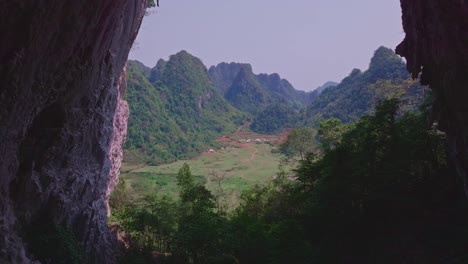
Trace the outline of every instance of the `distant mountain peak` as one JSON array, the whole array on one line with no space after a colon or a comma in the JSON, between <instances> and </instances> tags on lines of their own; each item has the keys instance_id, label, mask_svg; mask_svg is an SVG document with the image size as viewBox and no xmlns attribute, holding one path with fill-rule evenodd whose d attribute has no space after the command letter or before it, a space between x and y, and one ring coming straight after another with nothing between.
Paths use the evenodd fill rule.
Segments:
<instances>
[{"instance_id":1,"label":"distant mountain peak","mask_svg":"<svg viewBox=\"0 0 468 264\"><path fill-rule=\"evenodd\" d=\"M243 68L249 71L253 72L251 64L247 63L240 63L232 62L228 63L226 62L222 62L216 65L216 66L214 65L210 67L210 70L218 68L225 68L223 69L230 68Z\"/></svg>"},{"instance_id":2,"label":"distant mountain peak","mask_svg":"<svg viewBox=\"0 0 468 264\"><path fill-rule=\"evenodd\" d=\"M186 50L182 50L180 51L173 55L173 56L176 55L174 56L179 56L183 55L194 56L192 55L188 52Z\"/></svg>"},{"instance_id":3,"label":"distant mountain peak","mask_svg":"<svg viewBox=\"0 0 468 264\"><path fill-rule=\"evenodd\" d=\"M131 66L136 68L140 71L143 76L148 77L150 76L151 69L143 64L143 63L137 60L128 60L127 64L128 64L129 68Z\"/></svg>"},{"instance_id":4,"label":"distant mountain peak","mask_svg":"<svg viewBox=\"0 0 468 264\"><path fill-rule=\"evenodd\" d=\"M152 83L153 83L159 80L162 76L165 68L168 62L162 59L159 59L155 67L151 69L151 71L148 80Z\"/></svg>"},{"instance_id":5,"label":"distant mountain peak","mask_svg":"<svg viewBox=\"0 0 468 264\"><path fill-rule=\"evenodd\" d=\"M408 78L409 74L406 69L406 65L402 59L391 49L381 46L375 51L373 56L369 65L368 74L373 76L374 80L379 79L404 79Z\"/></svg>"},{"instance_id":6,"label":"distant mountain peak","mask_svg":"<svg viewBox=\"0 0 468 264\"><path fill-rule=\"evenodd\" d=\"M379 47L374 53L370 63L369 69L365 71L355 69L336 86L336 89L326 89L305 109L306 123L316 125L321 121L328 118L338 118L344 122L354 122L361 116L370 114L378 102L385 99L392 98L401 93L400 97L403 102L412 102L407 105L407 109L415 109L422 99L421 90L410 78L409 74L406 70L406 66L402 59L398 56L392 50L385 47Z\"/></svg>"},{"instance_id":7,"label":"distant mountain peak","mask_svg":"<svg viewBox=\"0 0 468 264\"><path fill-rule=\"evenodd\" d=\"M325 82L322 86L320 86L313 90L316 91L319 93L320 93L324 90L329 87L336 86L340 83L338 83L333 81L329 81Z\"/></svg>"},{"instance_id":8,"label":"distant mountain peak","mask_svg":"<svg viewBox=\"0 0 468 264\"><path fill-rule=\"evenodd\" d=\"M375 51L370 63L369 68L370 69L385 67L384 63L387 64L395 63L400 64L404 64L402 59L391 49L381 46Z\"/></svg>"},{"instance_id":9,"label":"distant mountain peak","mask_svg":"<svg viewBox=\"0 0 468 264\"><path fill-rule=\"evenodd\" d=\"M253 74L252 66L247 63L235 63L233 62L229 63L223 62L211 67L208 71L211 80L216 88L220 93L224 95L228 90L241 69L242 69L246 72L249 72Z\"/></svg>"},{"instance_id":10,"label":"distant mountain peak","mask_svg":"<svg viewBox=\"0 0 468 264\"><path fill-rule=\"evenodd\" d=\"M129 62L126 99L129 103L131 114L129 120L128 133L126 149L126 156L137 160L150 163L155 164L172 160L192 157L211 144L218 137L222 134L234 132L237 127L247 119L247 115L230 105L214 88L204 64L199 59L185 51L172 55L168 61L159 60L147 80L141 70L148 70L138 63Z\"/></svg>"},{"instance_id":11,"label":"distant mountain peak","mask_svg":"<svg viewBox=\"0 0 468 264\"><path fill-rule=\"evenodd\" d=\"M228 92L235 83L235 87L239 88L235 82L241 80L250 82L251 85L242 88L251 88L249 89L244 89L242 93L249 93L256 94L260 96L269 98L271 102L280 102L292 105L297 109L307 104L311 101L307 93L303 91L296 90L288 80L284 79L277 73L268 74L264 73L258 74L254 74L251 65L246 63L228 63L224 62L212 67L211 66L208 72L211 80L218 91L226 97L226 96L233 100L232 94L232 90L228 96Z\"/></svg>"}]
</instances>

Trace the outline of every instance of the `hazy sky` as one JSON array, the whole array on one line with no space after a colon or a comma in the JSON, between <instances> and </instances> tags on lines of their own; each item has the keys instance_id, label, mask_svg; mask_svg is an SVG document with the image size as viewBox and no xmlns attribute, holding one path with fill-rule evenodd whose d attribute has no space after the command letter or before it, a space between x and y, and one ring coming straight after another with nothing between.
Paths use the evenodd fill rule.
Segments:
<instances>
[{"instance_id":1,"label":"hazy sky","mask_svg":"<svg viewBox=\"0 0 468 264\"><path fill-rule=\"evenodd\" d=\"M223 62L244 62L251 63L255 73L278 73L292 83L296 89L311 90L329 80L340 81L350 73L353 68L367 69L372 53L381 45L394 49L404 36L401 24L401 11L398 0L250 0L160 0L160 8L151 9L151 14L145 18L130 58L139 60L152 68L160 58L167 59L171 55L181 50L185 50L201 59L207 67Z\"/></svg>"}]
</instances>

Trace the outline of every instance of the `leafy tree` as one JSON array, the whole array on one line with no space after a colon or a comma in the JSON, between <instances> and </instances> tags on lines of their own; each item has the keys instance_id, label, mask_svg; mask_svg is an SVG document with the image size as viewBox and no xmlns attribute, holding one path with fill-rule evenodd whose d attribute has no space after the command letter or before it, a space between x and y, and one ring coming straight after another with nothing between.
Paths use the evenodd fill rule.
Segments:
<instances>
[{"instance_id":1,"label":"leafy tree","mask_svg":"<svg viewBox=\"0 0 468 264\"><path fill-rule=\"evenodd\" d=\"M296 129L292 131L288 134L286 142L280 145L280 152L289 158L299 157L300 161L304 159L306 154L313 151L315 146L314 139L316 131L311 128L299 128L301 129Z\"/></svg>"},{"instance_id":2,"label":"leafy tree","mask_svg":"<svg viewBox=\"0 0 468 264\"><path fill-rule=\"evenodd\" d=\"M181 188L180 195L180 201L178 217L178 230L175 239L175 250L174 252L181 263L216 263L224 258L219 250L222 249L222 242L223 238L222 231L224 219L214 211L216 207L214 196L203 186L194 184L192 176L188 165L185 163L178 173L178 184Z\"/></svg>"},{"instance_id":3,"label":"leafy tree","mask_svg":"<svg viewBox=\"0 0 468 264\"><path fill-rule=\"evenodd\" d=\"M225 171L221 174L217 173L213 169L210 174L210 180L214 182L216 185L215 195L214 193L217 211L218 214L223 214L225 213L227 209L226 198L226 194L223 188L223 184L227 177L227 175L226 177L227 171Z\"/></svg>"},{"instance_id":4,"label":"leafy tree","mask_svg":"<svg viewBox=\"0 0 468 264\"><path fill-rule=\"evenodd\" d=\"M190 197L184 197L187 196L183 193L185 192L189 192L195 185L194 180L192 175L188 164L184 163L182 167L179 170L177 176L177 184L181 189L181 194L182 200L190 199Z\"/></svg>"},{"instance_id":5,"label":"leafy tree","mask_svg":"<svg viewBox=\"0 0 468 264\"><path fill-rule=\"evenodd\" d=\"M339 119L335 118L331 118L321 122L317 134L317 138L320 144L321 148L323 152L328 152L338 146L344 133L349 129L348 126L344 125Z\"/></svg>"},{"instance_id":6,"label":"leafy tree","mask_svg":"<svg viewBox=\"0 0 468 264\"><path fill-rule=\"evenodd\" d=\"M119 182L112 193L109 200L109 204L110 206L113 210L114 214L118 214L122 212L129 204L130 200L130 197L128 193L125 179L121 177L119 180Z\"/></svg>"},{"instance_id":7,"label":"leafy tree","mask_svg":"<svg viewBox=\"0 0 468 264\"><path fill-rule=\"evenodd\" d=\"M258 263L401 263L411 258L416 263L431 263L445 258L446 254L457 251L458 259L464 259L463 248L468 245L468 239L453 235L466 227L454 218L468 219L464 206L459 207L459 201L463 200L463 192L453 182L454 175L447 166L444 137L424 128L426 117L422 114L398 114L400 102L396 100L388 100L379 104L374 115L364 117L342 134L341 142L319 157L312 153L306 154L294 171L296 175L295 182L281 176L275 184L256 187L242 196L242 202L232 221L239 235L239 243L248 247L237 249L241 262ZM453 239L448 247L436 242L440 238L431 236L432 232L449 236ZM448 227L435 232L434 226ZM395 247L403 250L396 252ZM428 215L445 217L428 217Z\"/></svg>"}]
</instances>

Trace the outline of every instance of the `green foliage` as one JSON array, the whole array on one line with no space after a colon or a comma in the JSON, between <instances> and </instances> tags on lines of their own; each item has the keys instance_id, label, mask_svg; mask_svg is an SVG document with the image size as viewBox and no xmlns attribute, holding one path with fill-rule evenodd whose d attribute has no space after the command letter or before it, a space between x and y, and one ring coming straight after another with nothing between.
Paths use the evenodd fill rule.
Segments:
<instances>
[{"instance_id":1,"label":"green foliage","mask_svg":"<svg viewBox=\"0 0 468 264\"><path fill-rule=\"evenodd\" d=\"M256 188L243 196L243 202L237 211L236 230L240 230L242 243L255 251L241 250L240 257L250 263L401 263L410 258L418 263L438 262L454 249L459 254L464 254L462 249L468 245L468 239L451 235L454 239L449 247L433 244L438 239L423 234L438 233L437 226L444 225L447 233L461 232L467 234L457 216L468 221L467 209L458 205L464 199L461 190L457 190L452 173L446 165L445 138L424 128L425 116L408 113L398 117L399 100L388 100L378 105L375 115L362 118L353 126L333 139L341 138L341 142L328 149L321 158L308 153L296 169L296 181L289 181L280 177L276 184ZM327 123L333 128L341 126L335 119ZM425 254L419 254L420 250L424 250ZM405 251L394 251L401 248Z\"/></svg>"},{"instance_id":2,"label":"green foliage","mask_svg":"<svg viewBox=\"0 0 468 264\"><path fill-rule=\"evenodd\" d=\"M337 147L341 141L343 134L349 130L349 126L344 125L339 119L335 118L331 118L321 122L317 134L317 138L320 143L321 148L323 152L327 152Z\"/></svg>"},{"instance_id":3,"label":"green foliage","mask_svg":"<svg viewBox=\"0 0 468 264\"><path fill-rule=\"evenodd\" d=\"M301 210L297 205L299 197L295 195L293 182L285 178L287 176L280 173L275 181L263 186L256 186L251 190L243 193L241 206L235 212L231 220L231 224L235 230L234 243L234 250L238 256L239 263L310 263L311 258L313 251L305 237L305 230L300 219L296 217L296 211Z\"/></svg>"},{"instance_id":4,"label":"green foliage","mask_svg":"<svg viewBox=\"0 0 468 264\"><path fill-rule=\"evenodd\" d=\"M350 131L344 134L340 144L326 154L322 159L302 164L298 171L300 182L314 189L309 198L315 204L304 216L311 225L311 237L321 252L321 257L332 262L351 256L367 263L374 258L378 262L392 263L399 262L398 255L388 259L391 243L403 243L406 235L412 236L417 235L406 229L407 226L420 227L425 223L415 219L423 219L428 212L438 214L437 210L442 208L434 207L433 199L440 199L439 202L448 202L445 197L447 188L452 188L450 179L444 174L448 172L443 138L425 130L423 118L414 114L406 114L397 120L398 100L388 100L379 105L374 116L362 118ZM341 241L343 250L338 250L335 245L336 241ZM368 239L372 239L373 244L364 244ZM409 242L406 246L415 247Z\"/></svg>"},{"instance_id":5,"label":"green foliage","mask_svg":"<svg viewBox=\"0 0 468 264\"><path fill-rule=\"evenodd\" d=\"M390 49L378 48L367 72L355 70L336 87L327 88L302 114L302 124L320 125L317 133L311 128L294 129L280 148L281 153L291 158L299 157L298 166L290 173L280 171L274 180L263 185L257 185L242 193L239 207L229 214L219 208L216 197L204 186L196 182L187 164L183 165L176 177L179 191L177 201L156 193L136 203L125 205L118 216L124 228L133 238L131 245L139 252L172 253L165 261L173 263L441 263L450 258L462 260L468 246L467 213L463 195L447 162L446 143L445 137L436 131L426 130L427 110L415 114L416 105L421 101L420 86L408 78L404 63ZM202 83L209 82L203 66L194 58L182 52L153 71L152 87L158 87L157 95L161 102L159 113L176 113L171 131L178 129L194 143L204 121L196 116L221 112L224 103L210 105L202 98L217 96L202 88ZM257 117L252 125L254 129L265 131L279 130L294 116L292 108L264 89L267 79L262 79L241 68L224 95L237 107ZM321 154L314 153L315 140L320 142ZM194 102L191 98L203 99Z\"/></svg>"},{"instance_id":6,"label":"green foliage","mask_svg":"<svg viewBox=\"0 0 468 264\"><path fill-rule=\"evenodd\" d=\"M228 91L226 92L225 97L233 106L242 111L247 112L255 116L273 102L273 98L260 84L256 79L253 73L242 68L241 68L239 72Z\"/></svg>"},{"instance_id":7,"label":"green foliage","mask_svg":"<svg viewBox=\"0 0 468 264\"><path fill-rule=\"evenodd\" d=\"M235 131L236 127L246 120L247 116L229 105L218 93L214 88L208 77L206 68L200 60L183 51L171 57L168 62L160 61L154 70L143 69L141 64L130 62L128 66L128 81L126 98L130 107L130 114L127 141L125 147L125 155L128 163L139 163L143 162L154 165L174 160L192 157L210 145L218 136Z\"/></svg>"},{"instance_id":8,"label":"green foliage","mask_svg":"<svg viewBox=\"0 0 468 264\"><path fill-rule=\"evenodd\" d=\"M119 180L119 182L113 191L109 199L109 204L114 210L114 212L119 212L123 211L128 204L130 197L126 188L127 188L125 179L121 177Z\"/></svg>"},{"instance_id":9,"label":"green foliage","mask_svg":"<svg viewBox=\"0 0 468 264\"><path fill-rule=\"evenodd\" d=\"M391 50L381 46L375 53L372 59L368 71L362 72L355 68L349 76L344 79L339 85L325 89L316 100L311 103L303 112L300 123L316 126L322 121L331 118L337 118L346 123L357 121L360 117L371 114L380 101L398 97L402 102L401 112L413 111L417 111L419 106L423 101L423 89L416 80L412 80L407 72L405 63Z\"/></svg>"},{"instance_id":10,"label":"green foliage","mask_svg":"<svg viewBox=\"0 0 468 264\"><path fill-rule=\"evenodd\" d=\"M290 107L283 104L274 104L269 106L255 117L253 122L250 127L254 132L268 134L273 134L278 133L287 128L291 128L295 126L297 122L298 117L298 113Z\"/></svg>"},{"instance_id":11,"label":"green foliage","mask_svg":"<svg viewBox=\"0 0 468 264\"><path fill-rule=\"evenodd\" d=\"M312 101L309 98L310 93L307 93L303 91L297 90L285 79L281 79L281 77L276 73L271 74L263 74L255 75L260 84L280 103L285 104L291 107L295 110L301 109Z\"/></svg>"},{"instance_id":12,"label":"green foliage","mask_svg":"<svg viewBox=\"0 0 468 264\"><path fill-rule=\"evenodd\" d=\"M156 251L164 255L164 253L171 253L169 257L161 257L160 262L165 261L171 263L231 263L226 261L231 257L223 255L226 251L225 236L223 232L227 220L215 212L216 206L214 196L202 185L196 183L188 165L184 163L177 176L177 180L179 188L179 199L175 201L165 196L161 196L157 194L149 195L137 202L130 202L118 216L121 226L130 236L130 253L125 259L131 263L141 259L141 263L147 263L149 255Z\"/></svg>"},{"instance_id":13,"label":"green foliage","mask_svg":"<svg viewBox=\"0 0 468 264\"><path fill-rule=\"evenodd\" d=\"M287 139L284 143L279 146L280 152L288 158L292 158L299 157L301 161L305 158L306 154L313 151L315 147L315 143L313 139L314 139L316 132L313 128L305 128L295 129L288 134Z\"/></svg>"},{"instance_id":14,"label":"green foliage","mask_svg":"<svg viewBox=\"0 0 468 264\"><path fill-rule=\"evenodd\" d=\"M186 163L184 163L182 167L179 171L177 177L177 185L179 185L183 190L186 189L191 188L194 186L194 182L193 177L191 173L189 165Z\"/></svg>"},{"instance_id":15,"label":"green foliage","mask_svg":"<svg viewBox=\"0 0 468 264\"><path fill-rule=\"evenodd\" d=\"M214 211L215 205L214 196L203 185L195 185L188 165L184 164L180 170L178 176L178 184L181 188L180 195L178 226L179 227L176 239L176 246L175 253L187 263L208 263L213 254L216 254L217 243L217 239L220 235L220 230L216 229L220 222L220 218Z\"/></svg>"},{"instance_id":16,"label":"green foliage","mask_svg":"<svg viewBox=\"0 0 468 264\"><path fill-rule=\"evenodd\" d=\"M131 198L135 198L150 194L156 191L161 195L167 195L174 198L178 195L177 176L179 170L186 162L190 167L191 171L195 180L196 184L204 185L215 194L219 189L216 180L213 180L213 172L221 176L226 172L226 177L222 182L222 188L224 193L223 202L223 206L232 207L238 204L240 192L250 188L255 185L270 180L277 170L277 166L282 156L278 153L271 153L272 150L277 148L271 144L257 144L253 143L251 148L238 148L219 150L213 153L205 153L189 160L177 161L169 164L165 164L157 166L133 165L124 164L121 173L121 178L125 179L128 185L128 191Z\"/></svg>"},{"instance_id":17,"label":"green foliage","mask_svg":"<svg viewBox=\"0 0 468 264\"><path fill-rule=\"evenodd\" d=\"M249 113L254 113L250 112L259 106L249 104L252 102L256 102L258 98L250 97L256 93L268 98L274 104L281 103L292 107L296 110L301 109L311 101L309 97L310 93L297 90L285 79L281 79L278 74L262 74L254 75L251 64L231 63L221 63L216 66L212 66L209 70L209 75L216 89L230 101L235 99L234 96L244 96L248 103L241 106L246 108ZM227 94L230 89L232 90Z\"/></svg>"},{"instance_id":18,"label":"green foliage","mask_svg":"<svg viewBox=\"0 0 468 264\"><path fill-rule=\"evenodd\" d=\"M148 195L136 203L131 201L123 212L117 216L122 228L127 232L130 237L131 250L135 252L150 252L153 250L160 252L169 252L173 243L171 243L176 231L177 204L171 199L165 196Z\"/></svg>"},{"instance_id":19,"label":"green foliage","mask_svg":"<svg viewBox=\"0 0 468 264\"><path fill-rule=\"evenodd\" d=\"M329 120L323 123L319 139L326 141L327 150L321 157L302 149L303 155L293 175L281 170L273 181L263 185L258 185L242 193L240 206L230 214L220 213L216 209L215 198L206 188L194 182L188 165L183 165L178 176L180 192L178 202L146 203L140 210L149 212L146 218L131 213L126 219L137 219L129 228L146 235L144 241L152 241L147 237L163 237L166 245L162 252L172 252L171 263L402 263L411 258L416 263L438 263L450 256L463 256L468 245L466 225L468 218L464 204L464 196L446 162L446 144L444 136L425 128L426 117L422 114L407 113L399 115L400 101L394 99L380 102L374 115L363 117L353 125L346 127L336 120ZM303 143L315 141L311 131L299 130L291 135L304 134ZM147 250L159 249L153 242ZM160 197L152 201L162 201Z\"/></svg>"}]
</instances>

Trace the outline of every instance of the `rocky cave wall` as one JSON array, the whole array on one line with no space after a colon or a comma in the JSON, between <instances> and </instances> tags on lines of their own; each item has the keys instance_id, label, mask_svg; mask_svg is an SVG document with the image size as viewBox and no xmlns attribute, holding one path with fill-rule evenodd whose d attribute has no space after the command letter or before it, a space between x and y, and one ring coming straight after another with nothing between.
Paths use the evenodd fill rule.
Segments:
<instances>
[{"instance_id":1,"label":"rocky cave wall","mask_svg":"<svg viewBox=\"0 0 468 264\"><path fill-rule=\"evenodd\" d=\"M438 124L438 128L447 133L449 144L451 160L456 169L458 174L465 184L465 192L468 198L468 0L401 0L403 26L406 36L404 40L397 48L397 53L406 58L408 65L408 70L416 77L420 75L422 84L429 85L432 89L435 101L433 107L433 118Z\"/></svg>"},{"instance_id":2,"label":"rocky cave wall","mask_svg":"<svg viewBox=\"0 0 468 264\"><path fill-rule=\"evenodd\" d=\"M128 107L122 97L125 87L124 77L121 73L145 12L147 0L52 0L46 1L36 0L10 1L2 0L0 4L0 106L0 263L28 263L35 260L27 243L25 230L33 228L38 221L47 221L48 224L70 226L86 250L90 263L115 263L115 240L110 234L106 225L107 217L107 198L116 181L122 157L122 145L125 138Z\"/></svg>"}]
</instances>

